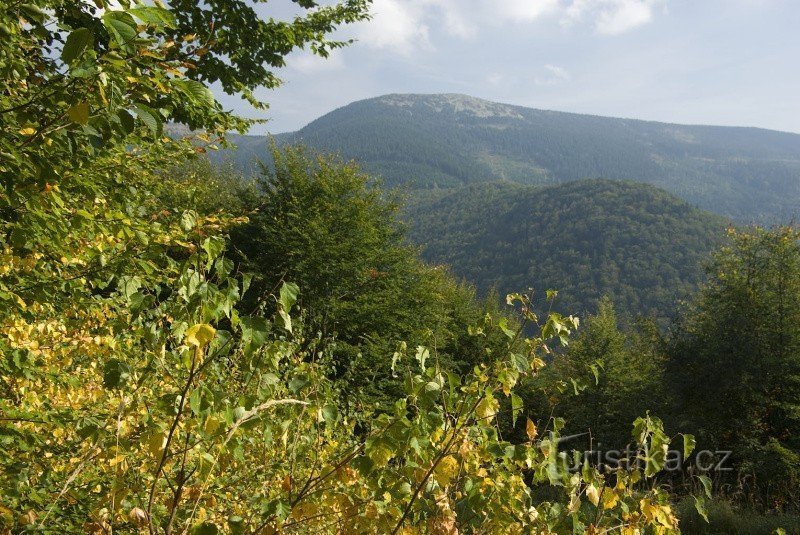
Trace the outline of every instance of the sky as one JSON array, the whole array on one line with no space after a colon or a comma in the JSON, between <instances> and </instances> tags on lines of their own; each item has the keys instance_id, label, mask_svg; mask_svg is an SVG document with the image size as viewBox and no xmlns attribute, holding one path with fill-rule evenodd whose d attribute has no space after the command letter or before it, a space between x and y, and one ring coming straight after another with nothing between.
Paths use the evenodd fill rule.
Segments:
<instances>
[{"instance_id":1,"label":"sky","mask_svg":"<svg viewBox=\"0 0 800 535\"><path fill-rule=\"evenodd\" d=\"M268 123L254 128L252 133L295 131L323 114L354 101L390 93L461 93L494 101L542 109L690 124L752 126L800 133L800 0L373 0L373 20L339 29L335 37L357 41L324 60L302 50L287 57L287 67L277 73L286 83L278 89L256 93L270 104L269 111L255 111L239 98L218 94L225 107L248 116L268 119ZM259 7L266 16L285 17L294 9L289 1L274 1Z\"/></svg>"}]
</instances>

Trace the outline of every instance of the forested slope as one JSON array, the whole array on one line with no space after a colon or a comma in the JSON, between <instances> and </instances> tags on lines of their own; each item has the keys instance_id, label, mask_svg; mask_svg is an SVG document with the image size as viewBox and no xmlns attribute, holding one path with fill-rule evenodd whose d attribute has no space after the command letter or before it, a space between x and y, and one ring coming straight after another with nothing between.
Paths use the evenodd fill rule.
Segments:
<instances>
[{"instance_id":1,"label":"forested slope","mask_svg":"<svg viewBox=\"0 0 800 535\"><path fill-rule=\"evenodd\" d=\"M495 103L461 95L390 95L359 101L322 116L297 132L278 135L277 142L300 142L358 160L366 170L382 176L388 185L409 184L416 188L448 187L503 179L526 184L550 184L596 177L632 180L657 185L698 206L744 222L785 220L798 212L800 205L800 135L752 128L681 125L548 111ZM265 139L257 136L234 138L240 149L232 155L242 168L252 168L254 159L267 156Z\"/></svg>"},{"instance_id":2,"label":"forested slope","mask_svg":"<svg viewBox=\"0 0 800 535\"><path fill-rule=\"evenodd\" d=\"M581 312L594 309L598 300L605 294L610 295L619 308L631 314L652 313L662 317L671 317L676 301L692 292L703 278L702 263L723 237L727 221L723 218L698 209L660 189L630 182L606 180L588 180L553 186L524 186L507 183L493 183L467 186L449 193L423 193L416 196L407 213L411 239L424 247L423 256L431 262L447 264L482 291L497 287L501 294L531 287L541 291L552 287L560 290L558 304L566 310Z\"/></svg>"}]
</instances>

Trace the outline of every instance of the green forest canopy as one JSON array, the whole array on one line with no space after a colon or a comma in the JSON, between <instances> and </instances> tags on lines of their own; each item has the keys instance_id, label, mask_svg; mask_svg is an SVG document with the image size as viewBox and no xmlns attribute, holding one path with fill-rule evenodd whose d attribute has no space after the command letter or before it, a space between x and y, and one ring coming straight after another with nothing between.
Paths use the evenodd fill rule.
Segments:
<instances>
[{"instance_id":1,"label":"green forest canopy","mask_svg":"<svg viewBox=\"0 0 800 535\"><path fill-rule=\"evenodd\" d=\"M203 170L181 166L232 128L245 129L251 122L224 111L206 85L218 80L226 91L251 97L254 89L278 85L274 71L297 46L323 54L336 44L327 37L339 25L367 18L368 2L352 0L321 6L309 0L296 0L301 15L287 22L261 19L245 1L118 3L35 0L0 4L0 154L0 303L0 523L3 531L230 534L291 532L388 533L519 532L567 533L620 527L674 533L679 525L668 493L651 479L665 465L661 451L669 442L658 419L646 415L635 421L633 438L646 462L646 470L606 474L591 465L573 475L558 447L563 421L555 417L540 431L525 416L525 401L514 391L519 383L541 372L546 357L578 327L578 319L553 313L537 317L525 295L510 296L518 321L491 311L467 330L468 344L483 359L460 375L440 355L437 345L398 345L388 360L401 392L392 399L343 404L348 391L336 376L337 340L314 309L304 313L296 307L305 290L274 272L250 273L229 235L250 220L250 207L289 206L247 191L243 204L219 209L212 200L219 196ZM295 185L325 186L318 173L351 179L354 171L335 161L298 158L290 168ZM171 121L206 131L188 140L163 136L163 124ZM308 232L277 219L305 259L315 258L300 239ZM512 443L500 432L499 416L524 429L524 439ZM412 257L398 265L422 279L432 273ZM313 277L320 271L297 269L294 275ZM455 288L446 278L431 288ZM216 184L231 185L211 172Z\"/></svg>"},{"instance_id":2,"label":"green forest canopy","mask_svg":"<svg viewBox=\"0 0 800 535\"><path fill-rule=\"evenodd\" d=\"M455 273L475 285L482 293L495 288L502 294L528 287L538 290L558 289L557 308L582 313L594 312L601 297L609 295L622 311L631 317L641 314L674 319L679 300L688 298L704 279L704 265L709 255L722 241L727 221L723 218L698 209L658 188L626 181L588 180L547 187L524 186L507 183L480 184L449 191L415 193L406 214L412 241L422 245L422 255L426 260L451 266Z\"/></svg>"}]
</instances>

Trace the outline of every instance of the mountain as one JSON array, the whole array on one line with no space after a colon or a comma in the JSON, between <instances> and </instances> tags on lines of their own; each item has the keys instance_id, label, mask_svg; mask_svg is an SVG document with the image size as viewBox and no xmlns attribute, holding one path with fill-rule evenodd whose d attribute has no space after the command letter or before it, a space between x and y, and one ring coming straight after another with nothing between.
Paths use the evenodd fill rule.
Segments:
<instances>
[{"instance_id":1,"label":"mountain","mask_svg":"<svg viewBox=\"0 0 800 535\"><path fill-rule=\"evenodd\" d=\"M597 177L629 180L656 185L698 206L742 222L769 222L788 219L800 210L800 135L753 128L681 125L548 111L501 104L461 95L444 94L430 95L397 94L359 101L326 114L296 132L276 136L278 143L301 142L315 148L340 153L343 157L360 161L366 170L382 176L388 186L407 184L414 188L443 188L500 180L526 184L552 184ZM253 158L266 156L266 143L263 137L246 136L233 139L241 148L232 158L242 167L251 167Z\"/></svg>"},{"instance_id":2,"label":"mountain","mask_svg":"<svg viewBox=\"0 0 800 535\"><path fill-rule=\"evenodd\" d=\"M449 264L455 273L473 283L484 292L495 286L502 294L534 288L541 297L545 289L559 289L558 306L562 311L580 313L592 311L603 294L611 296L620 309L632 314L651 314L661 318L672 317L678 300L692 293L704 278L703 263L724 238L728 220L697 208L657 187L632 182L595 179L550 186L530 186L505 183L474 184L448 191L417 192L406 214L410 239L423 246L423 258L434 263Z\"/></svg>"}]
</instances>

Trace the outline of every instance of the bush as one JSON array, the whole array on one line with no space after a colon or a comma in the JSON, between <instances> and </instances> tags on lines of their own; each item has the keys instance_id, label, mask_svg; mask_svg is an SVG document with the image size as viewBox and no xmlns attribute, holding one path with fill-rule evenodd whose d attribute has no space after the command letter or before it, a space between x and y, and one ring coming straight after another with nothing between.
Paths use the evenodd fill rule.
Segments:
<instances>
[{"instance_id":1,"label":"bush","mask_svg":"<svg viewBox=\"0 0 800 535\"><path fill-rule=\"evenodd\" d=\"M788 514L761 513L749 508L741 508L737 507L726 500L717 498L706 503L707 522L699 515L694 506L694 498L686 497L677 506L680 522L679 526L682 533L689 535L772 535L777 529L782 529L787 533L800 533L800 516Z\"/></svg>"}]
</instances>

